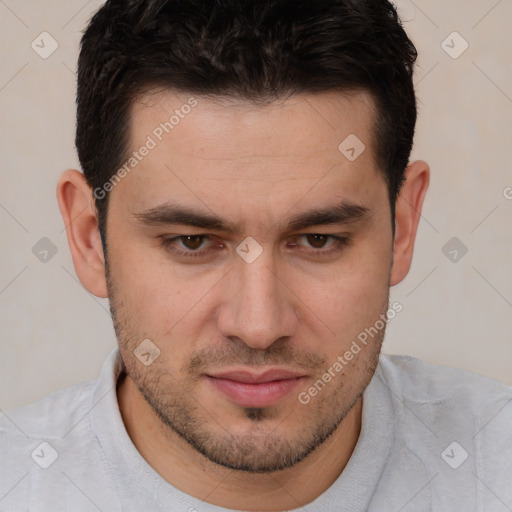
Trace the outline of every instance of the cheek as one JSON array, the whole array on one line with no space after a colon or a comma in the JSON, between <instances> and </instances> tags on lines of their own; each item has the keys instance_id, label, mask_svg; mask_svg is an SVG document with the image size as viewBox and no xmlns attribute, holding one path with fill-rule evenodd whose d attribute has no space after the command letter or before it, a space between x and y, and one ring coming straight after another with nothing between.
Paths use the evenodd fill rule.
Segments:
<instances>
[{"instance_id":1,"label":"cheek","mask_svg":"<svg viewBox=\"0 0 512 512\"><path fill-rule=\"evenodd\" d=\"M220 303L225 305L237 300L236 296L230 297L228 283L233 276L222 277L229 269L225 266L198 273L195 265L180 265L172 262L163 249L119 241L112 245L111 271L117 294L136 336L155 340L188 339L187 348L193 350L194 339L198 338L206 323L211 322ZM390 258L390 241L386 238L384 229L379 229L380 233L369 233L338 261L327 265L284 265L282 278L298 298L298 305L302 303L304 327L313 330L325 339L321 342L329 344L329 330L332 334L332 345L337 347L348 342L366 327L372 324L387 305ZM326 331L322 325L329 327Z\"/></svg>"},{"instance_id":2,"label":"cheek","mask_svg":"<svg viewBox=\"0 0 512 512\"><path fill-rule=\"evenodd\" d=\"M204 309L208 295L215 287L220 277L215 273L205 273L198 279L179 271L179 266L166 259L164 252L156 248L139 248L135 246L127 247L126 243L116 256L112 253L112 260L117 262L111 270L112 279L115 284L116 297L137 336L158 340L163 346L163 340L170 335L179 337L185 329L189 329L187 337L201 326L200 315L205 313Z\"/></svg>"},{"instance_id":3,"label":"cheek","mask_svg":"<svg viewBox=\"0 0 512 512\"><path fill-rule=\"evenodd\" d=\"M311 309L335 335L331 337L333 346L348 343L367 327L373 325L383 311L387 310L389 291L389 278L391 259L390 253L391 249L390 243L383 240L377 244L374 240L365 247L361 246L360 250L356 251L338 266L334 267L323 275L321 279L317 276L305 276L301 285L302 290L307 290L305 301Z\"/></svg>"}]
</instances>

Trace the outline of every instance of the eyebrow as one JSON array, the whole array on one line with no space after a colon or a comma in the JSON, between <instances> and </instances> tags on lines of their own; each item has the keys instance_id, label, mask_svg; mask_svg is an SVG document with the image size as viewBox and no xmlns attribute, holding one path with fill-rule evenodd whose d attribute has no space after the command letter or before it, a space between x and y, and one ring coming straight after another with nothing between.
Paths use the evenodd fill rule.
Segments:
<instances>
[{"instance_id":1,"label":"eyebrow","mask_svg":"<svg viewBox=\"0 0 512 512\"><path fill-rule=\"evenodd\" d=\"M168 225L185 225L203 229L222 231L238 235L243 233L242 227L212 214L208 214L175 204L165 203L134 215L141 224L149 226ZM370 208L348 201L343 201L339 204L300 213L294 216L289 220L287 229L291 231L300 230L314 226L321 225L344 224L354 223L367 219L370 214Z\"/></svg>"}]
</instances>

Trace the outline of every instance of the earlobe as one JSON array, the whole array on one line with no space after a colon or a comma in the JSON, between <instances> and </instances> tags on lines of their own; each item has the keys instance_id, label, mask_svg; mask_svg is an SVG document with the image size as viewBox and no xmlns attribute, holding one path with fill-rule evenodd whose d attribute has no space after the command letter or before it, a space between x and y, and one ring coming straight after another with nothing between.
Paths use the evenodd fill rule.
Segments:
<instances>
[{"instance_id":1,"label":"earlobe","mask_svg":"<svg viewBox=\"0 0 512 512\"><path fill-rule=\"evenodd\" d=\"M71 169L64 172L60 177L57 188L57 199L66 230L67 237L75 268L79 280L88 291L98 297L107 297L107 291L105 275L105 261L100 237L92 192L83 174L76 170Z\"/></svg>"},{"instance_id":2,"label":"earlobe","mask_svg":"<svg viewBox=\"0 0 512 512\"><path fill-rule=\"evenodd\" d=\"M394 286L403 280L409 272L412 260L415 240L424 200L428 188L430 177L430 170L428 164L423 161L415 161L408 166L405 172L406 179L396 203L395 226L395 234L393 252L393 263L391 272L390 285Z\"/></svg>"}]
</instances>

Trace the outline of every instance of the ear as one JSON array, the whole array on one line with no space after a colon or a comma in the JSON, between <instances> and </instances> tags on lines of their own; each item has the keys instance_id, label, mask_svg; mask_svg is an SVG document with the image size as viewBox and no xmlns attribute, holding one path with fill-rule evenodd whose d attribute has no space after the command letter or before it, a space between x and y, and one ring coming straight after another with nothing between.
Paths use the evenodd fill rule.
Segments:
<instances>
[{"instance_id":1,"label":"ear","mask_svg":"<svg viewBox=\"0 0 512 512\"><path fill-rule=\"evenodd\" d=\"M79 280L88 291L94 295L103 298L107 297L107 289L105 275L105 260L99 232L92 190L81 172L72 169L64 172L60 178L57 188L57 198L60 210L66 229L67 237L75 268Z\"/></svg>"},{"instance_id":2,"label":"ear","mask_svg":"<svg viewBox=\"0 0 512 512\"><path fill-rule=\"evenodd\" d=\"M395 228L395 232L393 254L393 262L391 272L390 285L393 286L402 281L408 273L411 265L413 254L414 244L424 199L427 191L430 179L430 170L428 164L423 161L415 161L408 166L405 172L405 176L406 180L402 188L396 203Z\"/></svg>"}]
</instances>

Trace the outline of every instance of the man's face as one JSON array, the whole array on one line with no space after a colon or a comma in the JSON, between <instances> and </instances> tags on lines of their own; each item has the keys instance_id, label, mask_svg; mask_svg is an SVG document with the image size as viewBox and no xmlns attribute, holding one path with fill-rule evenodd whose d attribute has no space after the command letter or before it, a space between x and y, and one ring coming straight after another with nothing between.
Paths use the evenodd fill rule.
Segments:
<instances>
[{"instance_id":1,"label":"man's face","mask_svg":"<svg viewBox=\"0 0 512 512\"><path fill-rule=\"evenodd\" d=\"M375 113L371 96L361 93L345 96L340 94L300 95L283 102L257 107L240 101L200 99L193 108L181 108L190 98L167 91L142 98L133 106L131 149L156 144L111 192L107 226L109 293L122 359L133 382L169 430L170 437L178 434L211 460L228 467L258 472L282 469L300 461L332 433L362 393L374 372L384 333L384 328L348 362L333 367L361 332L375 325L387 310L393 242L389 204L384 177L376 165L372 134ZM328 223L321 215L302 226L290 223L308 212L332 210L344 204L338 223ZM220 219L225 225L192 226L184 215L171 222L178 208ZM360 146L338 147L353 133L367 148L354 160ZM310 393L310 389L330 367L332 378ZM169 133L157 128L179 110ZM134 352L139 345L144 349L139 360Z\"/></svg>"}]
</instances>

